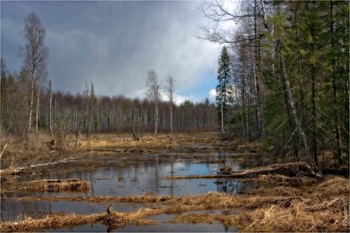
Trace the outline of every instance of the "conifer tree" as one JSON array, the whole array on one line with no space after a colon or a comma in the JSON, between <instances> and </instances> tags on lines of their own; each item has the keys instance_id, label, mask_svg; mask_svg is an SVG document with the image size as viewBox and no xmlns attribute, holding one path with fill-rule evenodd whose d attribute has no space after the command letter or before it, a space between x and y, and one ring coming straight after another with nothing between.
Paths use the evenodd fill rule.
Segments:
<instances>
[{"instance_id":1,"label":"conifer tree","mask_svg":"<svg viewBox=\"0 0 350 233\"><path fill-rule=\"evenodd\" d=\"M233 94L232 79L231 64L229 55L226 47L224 46L221 53L218 63L219 66L218 71L218 82L219 82L216 88L217 96L216 95L216 100L219 111L219 116L220 128L221 136L223 136L224 132L225 124L229 123L228 122L228 110Z\"/></svg>"}]
</instances>

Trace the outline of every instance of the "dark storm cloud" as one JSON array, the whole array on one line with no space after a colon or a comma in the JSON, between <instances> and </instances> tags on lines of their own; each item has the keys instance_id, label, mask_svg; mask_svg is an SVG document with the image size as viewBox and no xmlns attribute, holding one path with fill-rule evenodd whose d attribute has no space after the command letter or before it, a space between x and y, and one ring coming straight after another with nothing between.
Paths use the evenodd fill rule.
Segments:
<instances>
[{"instance_id":1,"label":"dark storm cloud","mask_svg":"<svg viewBox=\"0 0 350 233\"><path fill-rule=\"evenodd\" d=\"M191 93L191 86L195 86L199 83L210 82L215 75L215 66L220 48L208 42L199 40L195 38L197 27L203 24L204 18L198 9L200 2L124 2L116 1L88 2L55 2L2 2L2 31L1 35L2 43L2 54L10 70L19 70L21 62L18 51L18 47L24 45L20 32L23 28L24 19L32 10L38 14L47 31L47 45L49 49L49 79L53 79L54 88L75 93L83 90L86 82L93 81L97 94L102 95L117 95L121 94L132 97L142 97L145 89L145 80L148 70L154 69L162 81L169 73L177 79L178 90L182 95L189 96L197 95L206 96L211 88L209 88L202 93Z\"/></svg>"}]
</instances>

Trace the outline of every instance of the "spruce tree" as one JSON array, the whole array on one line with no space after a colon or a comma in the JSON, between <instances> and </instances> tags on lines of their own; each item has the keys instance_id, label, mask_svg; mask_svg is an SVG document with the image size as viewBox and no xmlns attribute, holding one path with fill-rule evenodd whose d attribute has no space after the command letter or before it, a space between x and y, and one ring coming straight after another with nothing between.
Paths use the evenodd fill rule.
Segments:
<instances>
[{"instance_id":1,"label":"spruce tree","mask_svg":"<svg viewBox=\"0 0 350 233\"><path fill-rule=\"evenodd\" d=\"M233 94L232 79L231 64L229 55L226 47L224 46L221 53L220 57L218 61L219 68L218 69L218 84L216 88L217 95L216 98L217 106L219 110L219 118L221 136L223 136L224 132L225 125L228 123L228 108L232 99Z\"/></svg>"}]
</instances>

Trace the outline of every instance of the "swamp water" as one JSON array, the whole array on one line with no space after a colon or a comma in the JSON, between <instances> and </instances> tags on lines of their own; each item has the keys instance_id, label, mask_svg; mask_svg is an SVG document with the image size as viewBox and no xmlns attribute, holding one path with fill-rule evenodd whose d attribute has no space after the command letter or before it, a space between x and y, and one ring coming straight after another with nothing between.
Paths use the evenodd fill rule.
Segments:
<instances>
[{"instance_id":1,"label":"swamp water","mask_svg":"<svg viewBox=\"0 0 350 233\"><path fill-rule=\"evenodd\" d=\"M141 155L125 156L111 155L98 160L100 164L98 168L87 170L79 171L79 166L86 163L92 162L91 160L71 162L76 165L78 171L65 174L53 174L39 176L43 179L79 179L91 182L91 188L88 192L82 193L10 193L1 199L1 220L5 221L10 220L20 219L26 216L37 217L44 216L50 213L58 213L67 214L71 213L86 214L105 212L110 203L98 203L67 201L25 201L16 199L25 196L123 196L142 195L146 193L152 193L156 195L162 195L179 196L191 194L201 194L213 191L234 194L252 186L252 183L244 183L234 179L162 179L166 176L176 176L199 175L217 174L223 163L216 162L225 160L225 164L234 170L238 170L250 167L251 162L256 160L257 155L251 156L234 153L200 154L194 155L179 154L153 155ZM165 231L169 232L173 231L222 232L231 232L236 230L232 228L226 228L221 224L173 224L165 223L174 216L168 215L155 215L152 219L161 223L144 226L127 226L116 231L124 232L147 231L154 232ZM97 232L106 231L106 226L101 224L85 225L72 228L57 229L57 231L93 231ZM134 211L147 206L147 204L119 203L112 203L113 210L121 212Z\"/></svg>"}]
</instances>

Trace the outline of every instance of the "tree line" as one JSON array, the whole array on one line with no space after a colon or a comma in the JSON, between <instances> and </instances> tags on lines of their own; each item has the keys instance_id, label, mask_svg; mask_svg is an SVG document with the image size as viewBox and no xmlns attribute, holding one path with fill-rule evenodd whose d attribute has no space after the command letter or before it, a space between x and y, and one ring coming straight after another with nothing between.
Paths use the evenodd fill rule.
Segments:
<instances>
[{"instance_id":1,"label":"tree line","mask_svg":"<svg viewBox=\"0 0 350 233\"><path fill-rule=\"evenodd\" d=\"M248 141L262 139L273 148L272 152L279 156L292 155L297 160L305 158L317 166L319 158L324 151L330 151L336 163L340 164L348 161L349 155L349 8L348 1L283 1L254 0L239 2L238 10L234 10L224 1L214 1L206 3L202 9L205 16L211 20L211 24L201 27L200 38L225 45L219 60L218 78L219 84L217 88L218 95L217 104L219 112L219 121L224 123L222 130Z\"/></svg>"},{"instance_id":2,"label":"tree line","mask_svg":"<svg viewBox=\"0 0 350 233\"><path fill-rule=\"evenodd\" d=\"M157 130L161 132L171 132L171 128L177 132L206 131L217 131L217 116L215 104L210 103L208 99L202 103L193 103L188 100L179 105L171 104L171 115L169 101L158 100L157 104L158 112L156 116L154 113L156 104L153 100L148 98L142 99L137 98L133 99L125 97L121 95L112 97L106 96L96 96L94 93L94 87L93 83L85 86L85 90L77 94L64 93L60 91L49 91L49 85L47 84L36 90L34 94L39 96L39 101L34 101L32 108L35 110L32 118L33 134L37 133L36 129L50 131L50 120L52 129L55 135L73 133L78 135L83 134L88 138L91 133L100 132L130 133L133 131L140 136L142 132L149 132L154 131L154 125L157 117L158 125ZM31 88L30 81L25 73L15 74L7 73L3 68L1 80L1 118L2 132L25 138L28 122L28 113L30 109ZM169 121L172 116L173 120ZM169 122L173 122L171 126Z\"/></svg>"},{"instance_id":3,"label":"tree line","mask_svg":"<svg viewBox=\"0 0 350 233\"><path fill-rule=\"evenodd\" d=\"M73 133L76 137L76 144L81 133L90 138L91 133L99 132L132 133L137 140L146 132L155 131L155 137L158 131L168 132L171 138L173 132L212 131L217 129L217 118L215 105L206 100L202 103L194 103L187 101L179 105L175 105L175 79L169 75L163 88L161 86L155 71L150 71L146 76L147 99L133 99L122 96L96 96L93 83L86 83L85 88L82 92L75 95L58 91L52 91L51 82L48 78L47 67L48 49L45 44L45 29L36 13L31 13L25 20L23 33L24 47L20 49L22 54L23 64L19 73L11 73L7 72L5 60L1 58L1 97L0 101L1 133L13 135L20 139L24 139L27 145L39 131L47 130L52 140L56 138L62 140L69 134ZM170 101L162 101L160 97L161 88L166 94Z\"/></svg>"}]
</instances>

